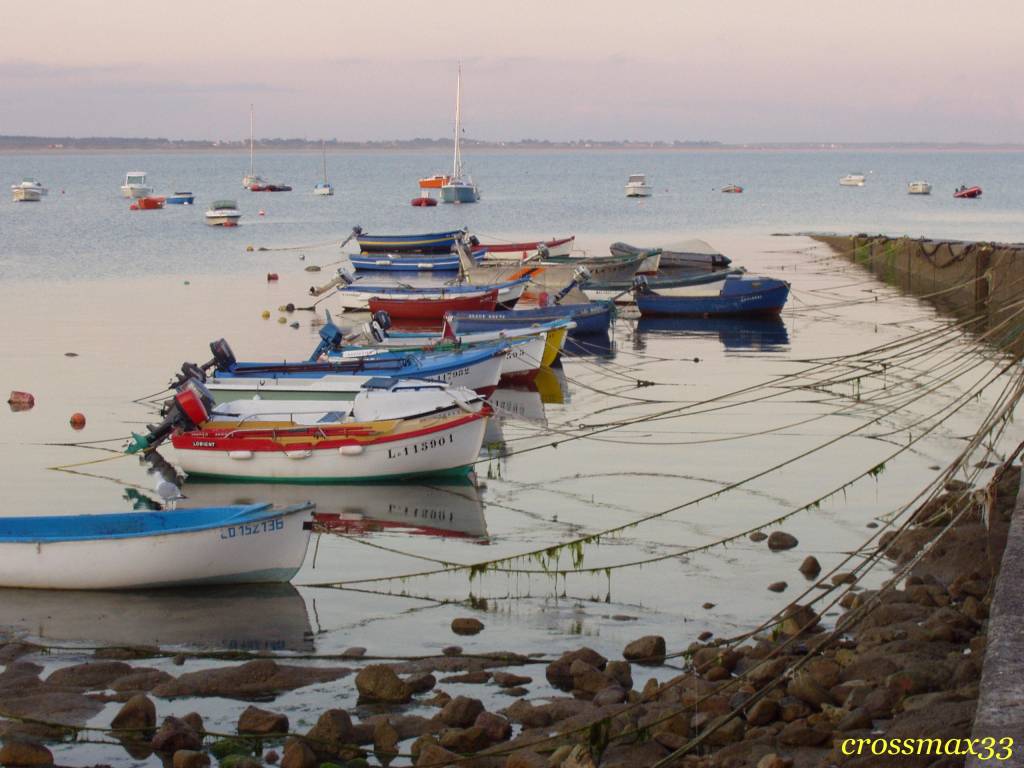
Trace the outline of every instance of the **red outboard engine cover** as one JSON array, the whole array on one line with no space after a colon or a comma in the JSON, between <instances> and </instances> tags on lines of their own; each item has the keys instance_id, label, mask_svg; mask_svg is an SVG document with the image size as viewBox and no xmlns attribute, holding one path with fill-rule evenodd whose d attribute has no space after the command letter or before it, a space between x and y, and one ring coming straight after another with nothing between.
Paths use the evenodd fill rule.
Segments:
<instances>
[{"instance_id":1,"label":"red outboard engine cover","mask_svg":"<svg viewBox=\"0 0 1024 768\"><path fill-rule=\"evenodd\" d=\"M187 387L175 395L175 399L182 411L193 424L198 425L208 420L209 414L199 395L193 390Z\"/></svg>"}]
</instances>

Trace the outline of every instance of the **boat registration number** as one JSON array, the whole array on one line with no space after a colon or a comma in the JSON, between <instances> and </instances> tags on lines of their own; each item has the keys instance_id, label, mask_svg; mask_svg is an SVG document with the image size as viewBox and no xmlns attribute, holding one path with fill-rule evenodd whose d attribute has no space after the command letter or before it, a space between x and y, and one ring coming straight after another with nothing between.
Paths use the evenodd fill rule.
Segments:
<instances>
[{"instance_id":1,"label":"boat registration number","mask_svg":"<svg viewBox=\"0 0 1024 768\"><path fill-rule=\"evenodd\" d=\"M444 435L408 444L399 448L388 448L388 459L396 459L425 453L433 449L452 445L454 442L454 437L453 432L446 436Z\"/></svg>"},{"instance_id":2,"label":"boat registration number","mask_svg":"<svg viewBox=\"0 0 1024 768\"><path fill-rule=\"evenodd\" d=\"M225 540L255 535L259 535L273 533L284 529L285 525L283 518L274 518L274 519L259 521L254 523L248 523L222 528L220 534L220 539Z\"/></svg>"},{"instance_id":3,"label":"boat registration number","mask_svg":"<svg viewBox=\"0 0 1024 768\"><path fill-rule=\"evenodd\" d=\"M469 374L470 370L469 368L464 368L442 374L439 378L444 381L450 382L459 377L465 376Z\"/></svg>"}]
</instances>

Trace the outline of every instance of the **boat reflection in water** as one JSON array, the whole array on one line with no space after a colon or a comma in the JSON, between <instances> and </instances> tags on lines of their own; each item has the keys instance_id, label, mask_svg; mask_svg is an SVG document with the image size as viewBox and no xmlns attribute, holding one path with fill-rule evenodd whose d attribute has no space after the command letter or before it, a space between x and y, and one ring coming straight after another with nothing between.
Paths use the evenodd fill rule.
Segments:
<instances>
[{"instance_id":1,"label":"boat reflection in water","mask_svg":"<svg viewBox=\"0 0 1024 768\"><path fill-rule=\"evenodd\" d=\"M610 359L615 357L615 348L612 337L608 331L603 333L591 334L567 337L562 354L570 357L597 357Z\"/></svg>"},{"instance_id":2,"label":"boat reflection in water","mask_svg":"<svg viewBox=\"0 0 1024 768\"><path fill-rule=\"evenodd\" d=\"M258 584L200 588L123 591L114 592L0 589L0 626L45 643L96 646L139 646L200 648L209 650L292 651L306 652L314 650L313 636L304 599L291 584Z\"/></svg>"},{"instance_id":3,"label":"boat reflection in water","mask_svg":"<svg viewBox=\"0 0 1024 768\"><path fill-rule=\"evenodd\" d=\"M302 485L210 482L187 481L182 490L190 506L243 503L242 499L257 499L275 504L289 498L313 502L317 505L316 521L326 529L347 534L364 534L387 530L417 535L487 539L487 532L480 490L470 477L433 484L392 483L388 484Z\"/></svg>"},{"instance_id":4,"label":"boat reflection in water","mask_svg":"<svg viewBox=\"0 0 1024 768\"><path fill-rule=\"evenodd\" d=\"M749 350L772 351L783 349L789 346L788 331L782 318L778 316L764 317L739 317L699 318L675 317L644 317L639 319L636 325L637 336L648 333L697 337L717 335L720 341L727 350Z\"/></svg>"}]
</instances>

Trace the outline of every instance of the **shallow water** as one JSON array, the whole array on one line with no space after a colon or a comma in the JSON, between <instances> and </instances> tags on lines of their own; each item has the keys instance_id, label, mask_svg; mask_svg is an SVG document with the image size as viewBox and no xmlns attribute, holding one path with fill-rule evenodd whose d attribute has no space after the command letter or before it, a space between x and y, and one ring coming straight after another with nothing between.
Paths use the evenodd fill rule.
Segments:
<instances>
[{"instance_id":1,"label":"shallow water","mask_svg":"<svg viewBox=\"0 0 1024 768\"><path fill-rule=\"evenodd\" d=\"M814 553L827 571L866 540L871 524L908 503L960 450L994 399L991 389L892 461L885 458L922 432L918 421L952 407L984 371L985 361L935 392L928 392L935 355L824 389L774 387L769 381L808 368L808 360L855 353L946 323L927 306L878 283L869 274L803 237L770 237L768 231L798 225L785 204L760 202L751 196L712 196L713 204L771 208L742 220L707 215L722 228L712 242L744 267L791 280L794 294L780 321L617 320L612 339L582 341L578 353L529 388L499 390L494 399L506 415L491 425L474 486L301 487L186 483L184 506L268 497L283 503L313 498L321 508L344 513L345 531L319 537L292 589L261 591L255 600L209 595L192 610L176 596L0 598L0 624L54 644L103 644L118 636L137 643L335 653L356 644L377 655L419 655L456 642L469 651L510 650L550 654L585 643L614 658L629 640L649 632L666 636L670 650L682 650L705 629L726 637L755 625L803 591L800 560ZM362 195L346 191L325 202L301 194L241 197L248 210L263 204L269 216L233 231L210 230L197 221L202 208L128 214L114 177L107 196L80 209L68 195L86 195L86 180L24 214L21 206L3 206L5 276L0 284L11 331L0 337L1 387L34 392L38 405L26 412L0 411L0 463L4 468L4 515L127 510L156 499L155 480L136 460L116 454L124 437L153 419L153 405L134 401L159 392L182 361L207 358L206 342L224 335L241 359L304 358L317 341L313 313L295 312L299 330L275 321L283 303L307 304L306 285L325 281L339 256L335 248L245 253L243 244L297 244L329 239L370 210ZM646 157L606 158L581 200L563 199L562 220L542 205L532 227L496 189L476 208L440 208L430 227L457 216L512 236L577 231L583 244L643 238L667 229L665 211L674 199L679 237L702 233L697 213L660 189L663 177L690 155L650 158L664 163L657 197L632 209L616 195L595 203L598 176L614 183ZM557 563L526 557L503 564L512 573L436 573L440 562L470 564L537 550L627 524L710 494L764 471L764 477L558 555L557 566L598 569L556 580L541 571ZM781 526L801 540L796 550L775 553L745 538L706 551L678 554L758 526L809 503L861 475L859 480ZM311 721L327 706L354 706L354 686L351 678L282 695L271 707ZM221 700L157 702L160 715L199 710L213 727L230 731L244 703ZM796 154L783 164L830 160L821 197L832 197L838 174L876 166L867 160ZM1007 240L1021 221L999 208L981 223L963 215L926 234L967 233L1003 217ZM800 225L816 229L861 229L855 222L889 209L882 205L829 224L827 207L812 208ZM152 174L188 160L169 155L127 159L88 156L82 163L146 167ZM130 762L121 748L77 745L62 748L73 761ZM476 612L488 626L476 637L456 638L448 628L453 617ZM421 157L381 155L382 165L403 167L403 182L433 167ZM413 228L420 211L396 205L377 216L397 230ZM580 439L583 429L673 410L672 418L628 424ZM81 222L73 242L61 212L94 216L102 206L114 220ZM479 686L443 684L445 691L485 697L492 708L508 702ZM569 157L530 167L534 178L556 179ZM949 341L942 353L969 363L973 348ZM870 201L883 187L873 178L864 190L840 190ZM896 193L898 204L947 207L945 199L916 200ZM67 418L77 410L87 415L86 429L73 432ZM529 187L554 204L553 182ZM289 180L269 156L265 175ZM92 723L108 723L118 707L110 704ZM790 583L781 595L764 586L780 579ZM860 426L861 432L796 458ZM886 578L880 567L864 581L868 586ZM914 216L890 212L899 221L912 230ZM705 168L723 182L746 179ZM46 660L49 667L75 659L66 654ZM346 590L309 586L344 581ZM50 468L98 460L65 472ZM52 186L55 174L30 171ZM319 275L303 271L310 264L326 265ZM184 671L213 665L190 660ZM494 155L497 169L513 156ZM1023 436L1011 425L1007 443ZM550 692L535 682L531 696Z\"/></svg>"}]
</instances>

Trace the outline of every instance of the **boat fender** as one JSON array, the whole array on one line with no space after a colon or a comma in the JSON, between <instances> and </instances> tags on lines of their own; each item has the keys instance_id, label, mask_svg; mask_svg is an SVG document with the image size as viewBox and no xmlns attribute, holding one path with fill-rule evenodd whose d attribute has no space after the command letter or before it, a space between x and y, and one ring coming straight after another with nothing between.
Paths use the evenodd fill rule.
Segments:
<instances>
[{"instance_id":1,"label":"boat fender","mask_svg":"<svg viewBox=\"0 0 1024 768\"><path fill-rule=\"evenodd\" d=\"M356 456L361 455L364 451L364 446L357 444L347 445L338 447L338 453L343 456Z\"/></svg>"},{"instance_id":2,"label":"boat fender","mask_svg":"<svg viewBox=\"0 0 1024 768\"><path fill-rule=\"evenodd\" d=\"M7 402L12 408L12 410L26 410L33 407L35 402L34 397L31 393L20 391L12 391Z\"/></svg>"},{"instance_id":3,"label":"boat fender","mask_svg":"<svg viewBox=\"0 0 1024 768\"><path fill-rule=\"evenodd\" d=\"M312 456L312 451L308 449L304 449L302 450L283 451L286 457L293 460L300 460L308 458Z\"/></svg>"},{"instance_id":4,"label":"boat fender","mask_svg":"<svg viewBox=\"0 0 1024 768\"><path fill-rule=\"evenodd\" d=\"M70 418L70 424L73 429L80 430L86 426L86 417L81 412L75 412Z\"/></svg>"},{"instance_id":5,"label":"boat fender","mask_svg":"<svg viewBox=\"0 0 1024 768\"><path fill-rule=\"evenodd\" d=\"M235 450L228 452L228 458L235 460L247 460L253 458L253 452L248 450Z\"/></svg>"}]
</instances>

